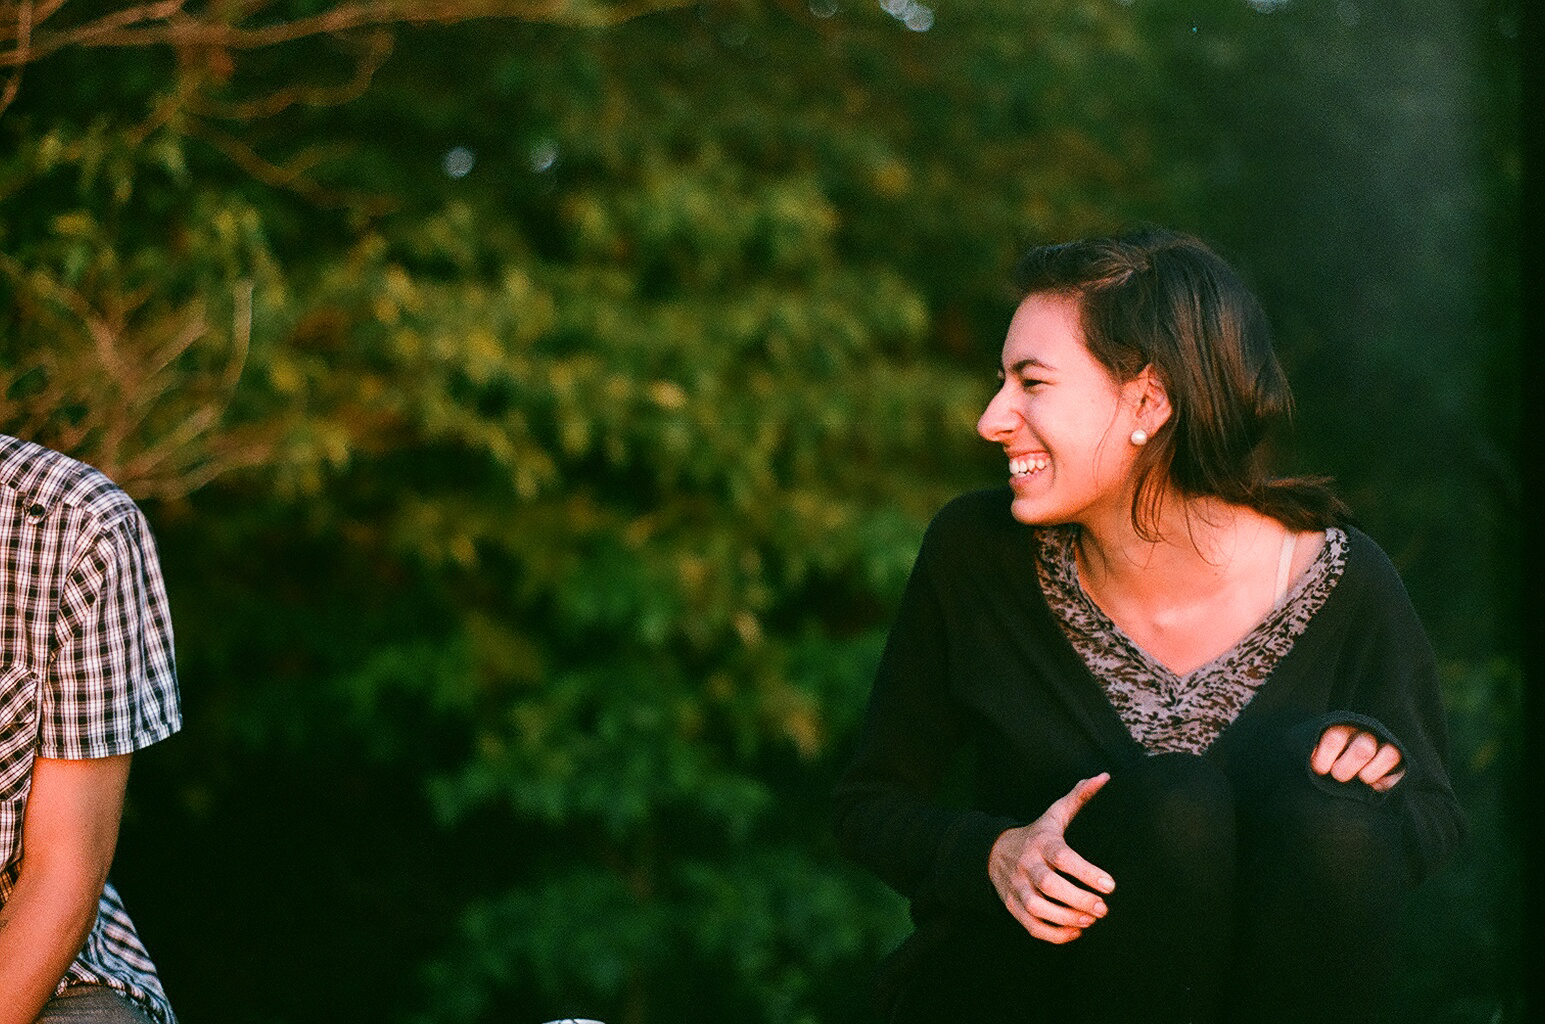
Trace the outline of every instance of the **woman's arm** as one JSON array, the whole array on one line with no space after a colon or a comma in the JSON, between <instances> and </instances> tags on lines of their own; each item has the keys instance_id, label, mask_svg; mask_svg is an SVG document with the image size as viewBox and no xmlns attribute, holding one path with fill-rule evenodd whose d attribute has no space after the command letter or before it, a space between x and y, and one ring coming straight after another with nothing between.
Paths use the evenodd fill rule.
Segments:
<instances>
[{"instance_id":1,"label":"woman's arm","mask_svg":"<svg viewBox=\"0 0 1545 1024\"><path fill-rule=\"evenodd\" d=\"M938 788L966 739L963 716L951 693L948 645L949 619L934 576L951 566L948 516L941 514L928 531L908 582L881 659L854 755L835 790L834 831L845 854L920 906L936 905L987 912L1002 909L987 872L989 853L1003 831L1026 822L968 809L945 807L938 800Z\"/></svg>"},{"instance_id":2,"label":"woman's arm","mask_svg":"<svg viewBox=\"0 0 1545 1024\"><path fill-rule=\"evenodd\" d=\"M0 911L0 1024L31 1024L53 993L90 933L114 853L131 756L73 760L36 758L24 819L20 873L10 897Z\"/></svg>"},{"instance_id":3,"label":"woman's arm","mask_svg":"<svg viewBox=\"0 0 1545 1024\"><path fill-rule=\"evenodd\" d=\"M1343 783L1340 770L1319 774L1313 757L1306 755L1309 773L1323 786L1338 788L1357 798L1391 802L1403 821L1414 879L1423 879L1457 848L1466 831L1465 819L1452 790L1447 767L1447 723L1434 651L1397 573L1387 556L1367 537L1358 537L1353 553L1359 567L1353 580L1351 560L1341 585L1354 584L1347 629L1348 642L1338 654L1338 688L1303 749L1320 755L1321 764L1343 735L1337 726L1352 726L1347 746L1361 733L1370 734L1348 758L1345 747L1334 760L1354 764L1368 749L1388 763L1392 746L1399 759L1377 786L1369 785L1361 770Z\"/></svg>"}]
</instances>

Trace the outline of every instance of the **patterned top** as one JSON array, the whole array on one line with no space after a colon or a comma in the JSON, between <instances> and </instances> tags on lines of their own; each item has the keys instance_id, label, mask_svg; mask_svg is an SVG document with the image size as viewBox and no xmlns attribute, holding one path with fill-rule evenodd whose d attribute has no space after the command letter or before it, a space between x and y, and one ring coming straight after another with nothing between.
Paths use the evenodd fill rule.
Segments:
<instances>
[{"instance_id":1,"label":"patterned top","mask_svg":"<svg viewBox=\"0 0 1545 1024\"><path fill-rule=\"evenodd\" d=\"M1336 527L1326 530L1326 543L1312 564L1279 604L1241 641L1218 657L1183 675L1176 675L1137 645L1094 603L1080 585L1075 559L1076 525L1039 530L1036 570L1044 595L1065 636L1102 686L1131 734L1152 753L1177 752L1202 753L1237 716L1288 651L1339 580L1346 564L1347 534Z\"/></svg>"},{"instance_id":2,"label":"patterned top","mask_svg":"<svg viewBox=\"0 0 1545 1024\"><path fill-rule=\"evenodd\" d=\"M154 542L136 505L100 472L38 445L0 435L0 906L9 899L21 871L23 823L35 758L100 758L130 753L164 738L181 727L171 628ZM176 1024L164 991L115 890L109 884L101 897L97 919L81 951L57 989L80 983L105 984L129 998L161 1024Z\"/></svg>"}]
</instances>

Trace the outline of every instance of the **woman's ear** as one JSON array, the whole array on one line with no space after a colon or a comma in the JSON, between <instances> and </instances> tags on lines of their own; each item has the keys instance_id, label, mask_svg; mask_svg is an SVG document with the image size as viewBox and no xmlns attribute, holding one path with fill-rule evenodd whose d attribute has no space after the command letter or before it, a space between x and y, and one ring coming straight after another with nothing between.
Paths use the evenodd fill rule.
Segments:
<instances>
[{"instance_id":1,"label":"woman's ear","mask_svg":"<svg viewBox=\"0 0 1545 1024\"><path fill-rule=\"evenodd\" d=\"M1173 411L1166 388L1150 363L1127 385L1136 423L1151 436L1169 419Z\"/></svg>"}]
</instances>

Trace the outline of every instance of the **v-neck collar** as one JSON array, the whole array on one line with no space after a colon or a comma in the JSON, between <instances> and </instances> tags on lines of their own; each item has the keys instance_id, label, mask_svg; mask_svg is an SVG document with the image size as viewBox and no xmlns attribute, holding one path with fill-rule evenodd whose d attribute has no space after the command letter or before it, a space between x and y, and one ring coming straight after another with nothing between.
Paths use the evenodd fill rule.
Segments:
<instances>
[{"instance_id":1,"label":"v-neck collar","mask_svg":"<svg viewBox=\"0 0 1545 1024\"><path fill-rule=\"evenodd\" d=\"M1095 602L1082 585L1074 558L1077 526L1059 526L1037 531L1046 557L1037 552L1037 572L1050 571L1058 589L1075 600L1087 615L1099 623L1101 631L1115 638L1130 655L1159 677L1183 686L1210 672L1225 670L1246 650L1258 644L1263 634L1280 627L1308 591L1320 583L1338 559L1343 559L1347 542L1345 532L1333 527L1325 531L1326 540L1316 557L1289 589L1281 602L1276 605L1237 642L1206 662L1184 673L1174 671L1134 640ZM1043 590L1047 580L1042 575Z\"/></svg>"},{"instance_id":2,"label":"v-neck collar","mask_svg":"<svg viewBox=\"0 0 1545 1024\"><path fill-rule=\"evenodd\" d=\"M1350 543L1346 532L1332 527L1316 559L1294 584L1285 599L1235 644L1206 663L1183 674L1175 672L1144 650L1098 607L1080 585L1073 556L1076 526L1037 529L1033 561L1040 589L1073 654L1094 679L1130 735L1146 746L1156 742L1159 749L1204 749L1242 710L1307 628L1340 579ZM1217 704L1231 709L1231 713L1219 716ZM1193 721L1189 714L1216 721ZM1181 739L1182 731L1200 734Z\"/></svg>"}]
</instances>

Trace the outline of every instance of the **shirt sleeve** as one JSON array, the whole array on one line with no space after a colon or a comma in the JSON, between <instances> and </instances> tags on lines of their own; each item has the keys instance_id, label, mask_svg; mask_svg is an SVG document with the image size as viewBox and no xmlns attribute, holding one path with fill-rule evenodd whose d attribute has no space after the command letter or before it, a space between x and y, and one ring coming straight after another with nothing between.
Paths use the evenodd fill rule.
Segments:
<instances>
[{"instance_id":1,"label":"shirt sleeve","mask_svg":"<svg viewBox=\"0 0 1545 1024\"><path fill-rule=\"evenodd\" d=\"M1323 727L1340 722L1361 726L1400 749L1405 777L1386 794L1373 798L1396 808L1402 820L1414 879L1426 878L1455 851L1467 833L1467 824L1449 780L1447 726L1434 651L1392 564L1370 541L1364 598L1358 618L1355 639L1340 652L1339 659L1347 684L1340 693L1332 695L1328 712L1312 725ZM1305 736L1304 763L1320 733Z\"/></svg>"},{"instance_id":2,"label":"shirt sleeve","mask_svg":"<svg viewBox=\"0 0 1545 1024\"><path fill-rule=\"evenodd\" d=\"M961 713L950 692L946 617L931 574L935 563L946 557L939 552L940 524L937 520L923 543L881 659L855 755L835 790L834 830L845 854L913 901L915 911L935 906L989 913L1004 909L987 872L990 850L1000 833L1022 822L971 809L943 806L938 800L939 787L960 748L964 731Z\"/></svg>"},{"instance_id":3,"label":"shirt sleeve","mask_svg":"<svg viewBox=\"0 0 1545 1024\"><path fill-rule=\"evenodd\" d=\"M173 734L181 725L170 616L154 542L142 514L132 505L92 537L72 565L62 586L54 649L40 694L38 756L71 759L105 757L132 752Z\"/></svg>"},{"instance_id":4,"label":"shirt sleeve","mask_svg":"<svg viewBox=\"0 0 1545 1024\"><path fill-rule=\"evenodd\" d=\"M1418 640L1408 641L1427 656L1412 657L1405 652L1389 659L1390 665L1370 701L1368 727L1383 740L1394 743L1401 752L1405 776L1387 793L1388 801L1399 809L1409 850L1413 879L1423 880L1452 855L1468 833L1467 821L1454 794L1447 770L1447 730L1435 662L1426 646L1425 636L1417 632Z\"/></svg>"}]
</instances>

